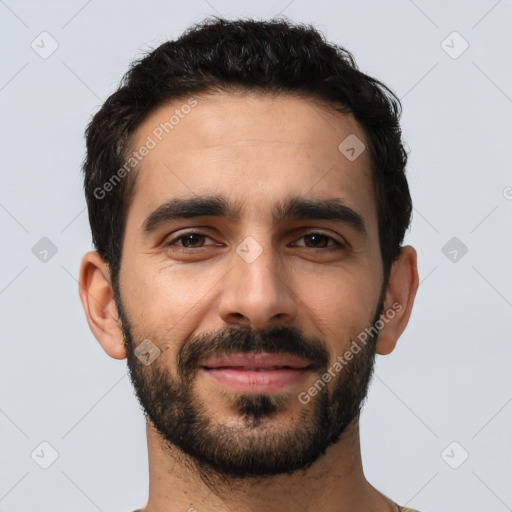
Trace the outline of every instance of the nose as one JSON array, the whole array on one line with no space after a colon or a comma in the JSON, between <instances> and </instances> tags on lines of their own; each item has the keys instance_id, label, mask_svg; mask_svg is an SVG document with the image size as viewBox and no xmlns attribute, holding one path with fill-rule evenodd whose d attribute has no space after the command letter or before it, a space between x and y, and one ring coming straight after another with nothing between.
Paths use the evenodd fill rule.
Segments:
<instances>
[{"instance_id":1,"label":"nose","mask_svg":"<svg viewBox=\"0 0 512 512\"><path fill-rule=\"evenodd\" d=\"M253 244L247 254L242 251L234 253L231 270L226 276L219 307L219 313L223 321L230 326L238 326L251 329L256 331L277 325L289 325L295 322L297 313L297 302L292 283L280 264L278 256L271 249L265 248L254 260L249 251L256 250Z\"/></svg>"}]
</instances>

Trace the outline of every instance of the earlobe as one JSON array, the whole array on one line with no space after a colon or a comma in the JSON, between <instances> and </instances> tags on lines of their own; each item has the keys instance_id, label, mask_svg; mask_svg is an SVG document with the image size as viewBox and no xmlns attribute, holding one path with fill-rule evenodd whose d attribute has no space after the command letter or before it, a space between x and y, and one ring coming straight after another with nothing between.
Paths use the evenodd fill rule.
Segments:
<instances>
[{"instance_id":1,"label":"earlobe","mask_svg":"<svg viewBox=\"0 0 512 512\"><path fill-rule=\"evenodd\" d=\"M79 280L79 294L90 329L107 354L116 359L126 359L126 353L122 331L113 295L108 265L103 261L97 252L92 251L85 254L81 262Z\"/></svg>"},{"instance_id":2,"label":"earlobe","mask_svg":"<svg viewBox=\"0 0 512 512\"><path fill-rule=\"evenodd\" d=\"M399 338L405 329L410 317L419 282L417 267L417 254L414 248L410 246L403 246L399 257L395 261L392 268L382 314L381 315L381 322L383 325L380 330L376 348L378 354L385 355L391 353L394 349Z\"/></svg>"}]
</instances>

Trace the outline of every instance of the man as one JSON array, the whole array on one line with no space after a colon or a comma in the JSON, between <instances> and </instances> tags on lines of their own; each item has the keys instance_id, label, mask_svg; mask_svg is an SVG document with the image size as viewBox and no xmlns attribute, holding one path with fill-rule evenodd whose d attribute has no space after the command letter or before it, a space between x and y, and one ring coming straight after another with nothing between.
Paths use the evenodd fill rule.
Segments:
<instances>
[{"instance_id":1,"label":"man","mask_svg":"<svg viewBox=\"0 0 512 512\"><path fill-rule=\"evenodd\" d=\"M401 244L410 220L412 206L404 170L407 159L401 140L399 100L380 82L360 72L349 52L326 42L314 28L278 20L265 22L212 19L192 27L178 40L167 42L132 65L120 86L95 115L86 131L85 189L95 250L83 256L80 273L80 295L91 331L110 357L127 360L132 381L146 418L150 474L149 500L143 512L214 512L235 511L379 512L405 510L369 484L363 474L359 441L359 413L371 379L375 355L391 353L407 324L418 285L416 251Z\"/></svg>"}]
</instances>

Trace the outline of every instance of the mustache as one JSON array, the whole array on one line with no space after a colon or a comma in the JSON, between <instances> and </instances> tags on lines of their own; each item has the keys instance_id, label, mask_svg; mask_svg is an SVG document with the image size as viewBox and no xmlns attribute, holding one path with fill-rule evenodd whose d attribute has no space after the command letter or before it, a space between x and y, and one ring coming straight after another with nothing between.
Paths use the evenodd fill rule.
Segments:
<instances>
[{"instance_id":1,"label":"mustache","mask_svg":"<svg viewBox=\"0 0 512 512\"><path fill-rule=\"evenodd\" d=\"M319 372L325 372L328 366L330 354L325 345L320 339L313 337L305 337L297 327L276 326L258 332L237 328L227 328L221 331L208 333L193 337L182 347L177 356L177 370L181 377L185 378L198 369L211 358L239 353L284 353L306 359L311 364L311 368Z\"/></svg>"}]
</instances>

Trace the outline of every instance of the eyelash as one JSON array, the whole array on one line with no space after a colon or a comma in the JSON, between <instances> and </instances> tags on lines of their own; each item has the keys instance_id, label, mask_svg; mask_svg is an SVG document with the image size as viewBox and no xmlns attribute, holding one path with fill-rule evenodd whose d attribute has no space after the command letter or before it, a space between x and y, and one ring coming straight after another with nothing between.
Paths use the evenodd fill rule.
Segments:
<instances>
[{"instance_id":1,"label":"eyelash","mask_svg":"<svg viewBox=\"0 0 512 512\"><path fill-rule=\"evenodd\" d=\"M331 236L327 234L320 231L312 231L301 236L296 240L299 240L309 235L322 235L335 242L334 246L323 248L319 248L303 247L306 249L316 251L321 251L325 253L334 252L346 248L346 245L340 242ZM187 236L192 235L196 235L203 236L207 238L213 239L207 235L198 231L192 231L183 233L165 243L165 247L170 247L176 242ZM177 246L177 249L188 252L195 251L205 248L204 247L194 248L190 248Z\"/></svg>"}]
</instances>

